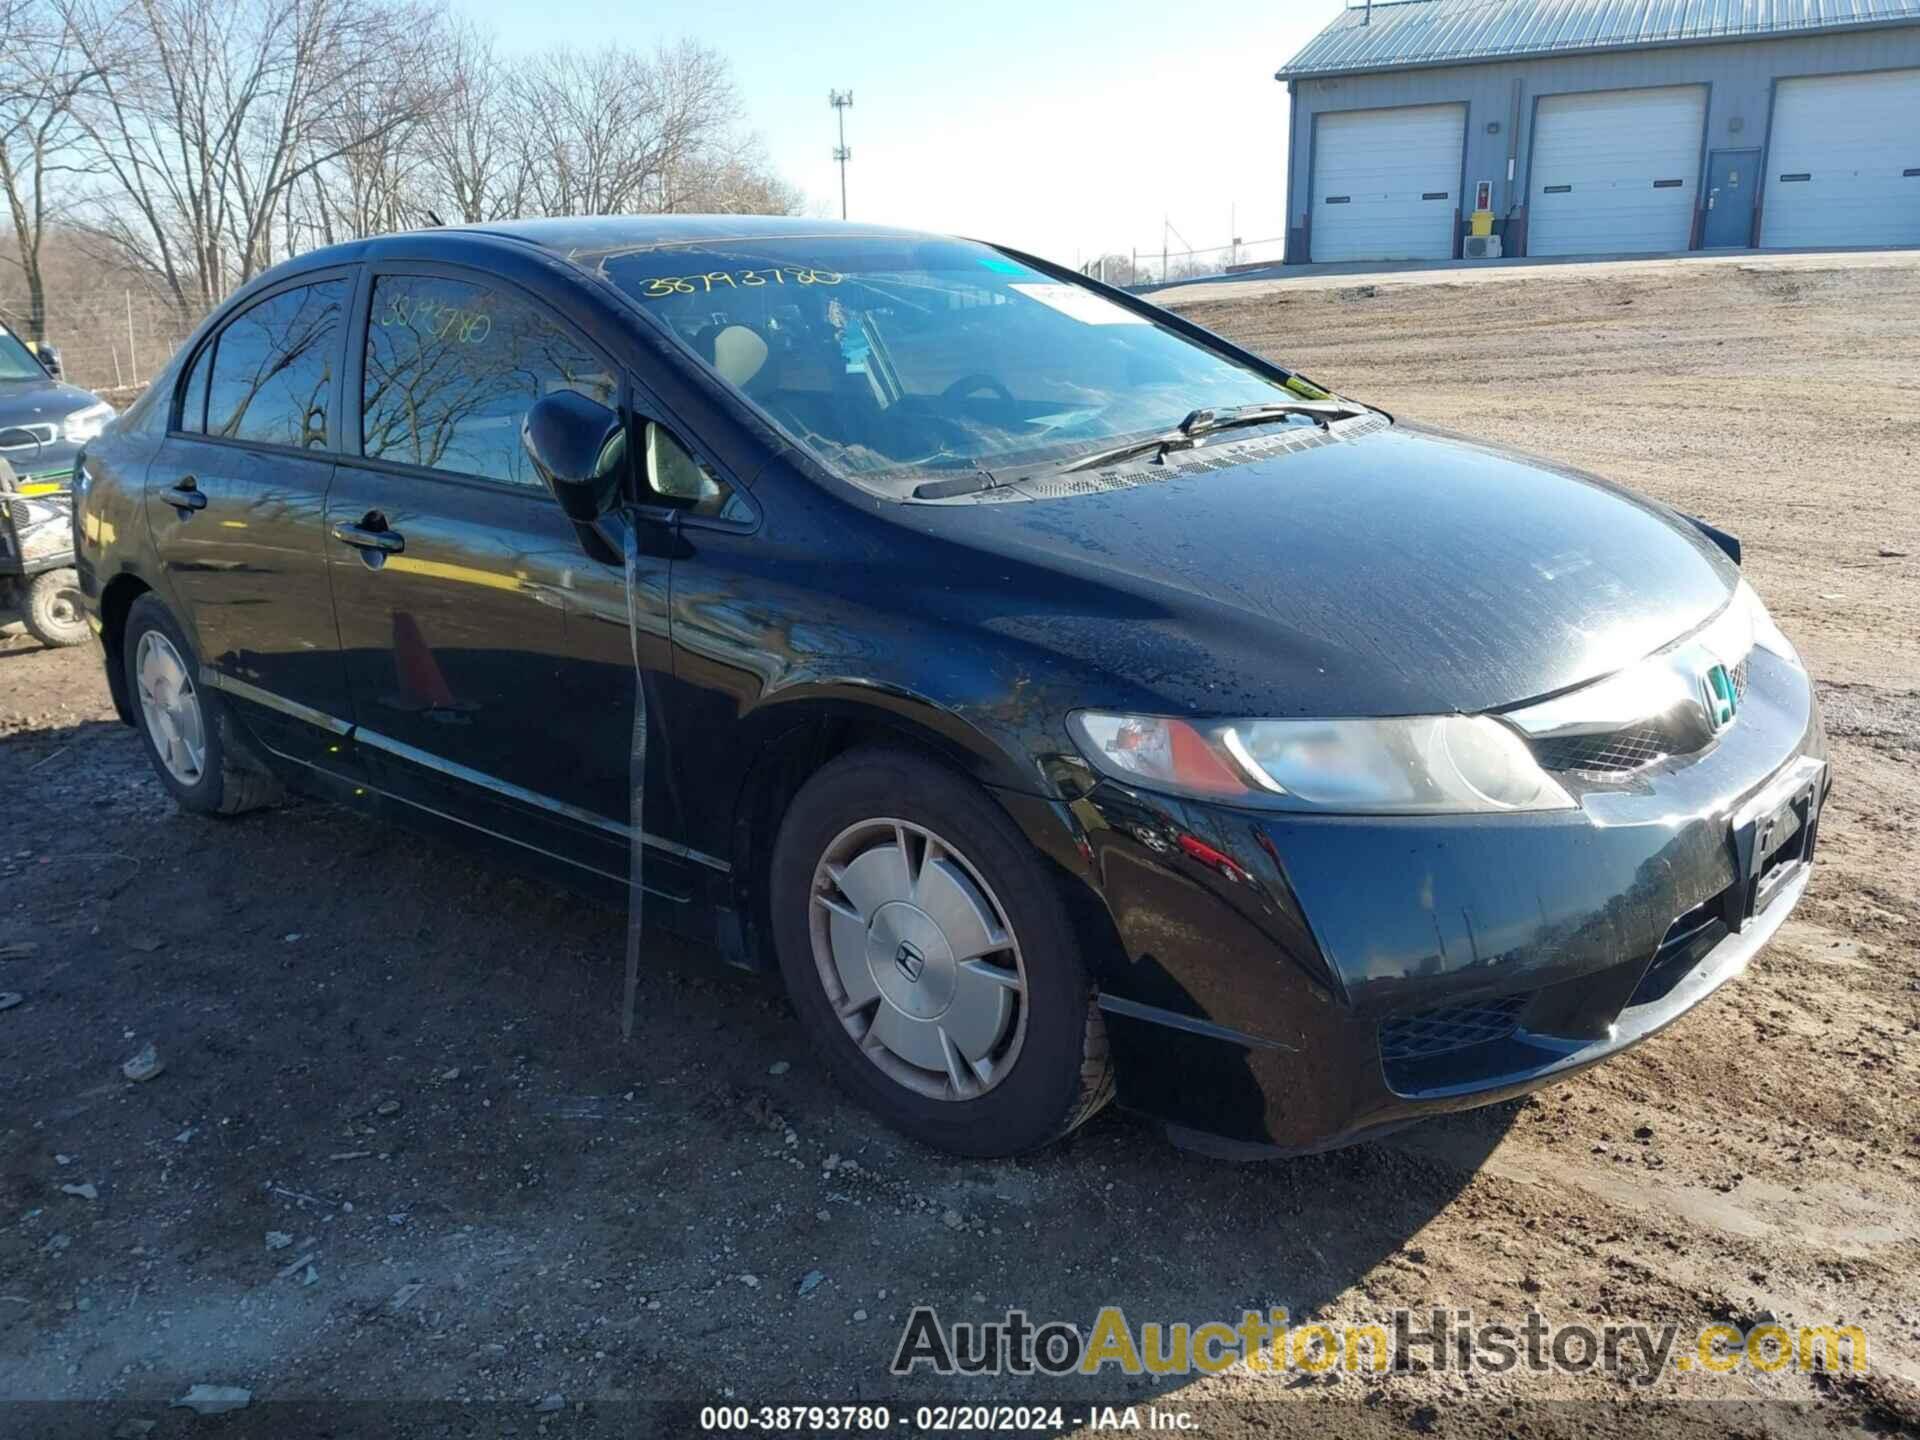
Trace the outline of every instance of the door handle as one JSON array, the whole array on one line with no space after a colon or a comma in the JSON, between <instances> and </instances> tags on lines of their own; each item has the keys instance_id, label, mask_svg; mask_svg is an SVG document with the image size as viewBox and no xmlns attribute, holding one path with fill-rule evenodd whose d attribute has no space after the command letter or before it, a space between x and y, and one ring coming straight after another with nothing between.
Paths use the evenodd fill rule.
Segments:
<instances>
[{"instance_id":1,"label":"door handle","mask_svg":"<svg viewBox=\"0 0 1920 1440\"><path fill-rule=\"evenodd\" d=\"M404 538L400 533L384 528L374 528L363 522L358 524L336 523L331 528L332 537L344 543L365 550L376 551L388 554L396 554L404 551Z\"/></svg>"},{"instance_id":2,"label":"door handle","mask_svg":"<svg viewBox=\"0 0 1920 1440\"><path fill-rule=\"evenodd\" d=\"M189 475L181 478L179 482L169 490L162 492L162 499L184 516L187 512L204 509L208 503L206 495L198 490L196 477Z\"/></svg>"}]
</instances>

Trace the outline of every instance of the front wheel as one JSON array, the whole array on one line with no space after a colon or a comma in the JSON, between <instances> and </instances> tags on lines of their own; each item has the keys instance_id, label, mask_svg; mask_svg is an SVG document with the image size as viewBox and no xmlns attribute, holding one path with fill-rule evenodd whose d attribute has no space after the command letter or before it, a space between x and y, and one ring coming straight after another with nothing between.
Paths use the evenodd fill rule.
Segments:
<instances>
[{"instance_id":1,"label":"front wheel","mask_svg":"<svg viewBox=\"0 0 1920 1440\"><path fill-rule=\"evenodd\" d=\"M771 892L775 937L784 979L801 1020L842 1085L889 1123L931 1146L969 1156L1005 1156L1036 1148L1071 1131L1102 1108L1112 1093L1104 1027L1075 937L1039 855L992 801L960 777L911 753L862 749L828 764L800 791L783 822L774 853Z\"/></svg>"},{"instance_id":2,"label":"front wheel","mask_svg":"<svg viewBox=\"0 0 1920 1440\"><path fill-rule=\"evenodd\" d=\"M60 648L78 645L87 639L89 631L84 617L77 573L72 567L44 572L28 584L23 612L23 620L28 633L48 648Z\"/></svg>"}]
</instances>

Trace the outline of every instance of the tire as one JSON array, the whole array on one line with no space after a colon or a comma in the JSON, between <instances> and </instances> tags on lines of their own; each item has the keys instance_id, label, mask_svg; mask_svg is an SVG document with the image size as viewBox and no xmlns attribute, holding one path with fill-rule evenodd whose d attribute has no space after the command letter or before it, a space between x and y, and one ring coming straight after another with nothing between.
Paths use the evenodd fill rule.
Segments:
<instances>
[{"instance_id":1,"label":"tire","mask_svg":"<svg viewBox=\"0 0 1920 1440\"><path fill-rule=\"evenodd\" d=\"M77 572L70 567L41 573L28 584L23 608L23 621L29 634L48 648L63 648L80 644L88 638L89 631L84 614Z\"/></svg>"},{"instance_id":2,"label":"tire","mask_svg":"<svg viewBox=\"0 0 1920 1440\"><path fill-rule=\"evenodd\" d=\"M122 664L138 730L154 771L182 809L208 815L235 815L270 804L281 796L279 783L247 747L221 694L200 684L199 661L178 622L155 595L146 594L133 601L122 640ZM143 688L142 665L151 650L157 666ZM167 673L176 660L183 678L176 680Z\"/></svg>"},{"instance_id":3,"label":"tire","mask_svg":"<svg viewBox=\"0 0 1920 1440\"><path fill-rule=\"evenodd\" d=\"M1079 1127L1111 1099L1113 1088L1105 1031L1091 981L1063 904L1034 848L989 797L955 773L906 751L862 748L828 763L802 787L783 820L773 854L769 889L775 945L786 986L804 1029L841 1085L888 1124L935 1148L964 1156L1001 1158L1044 1146ZM980 953L982 935L991 953L968 964L966 952Z\"/></svg>"}]
</instances>

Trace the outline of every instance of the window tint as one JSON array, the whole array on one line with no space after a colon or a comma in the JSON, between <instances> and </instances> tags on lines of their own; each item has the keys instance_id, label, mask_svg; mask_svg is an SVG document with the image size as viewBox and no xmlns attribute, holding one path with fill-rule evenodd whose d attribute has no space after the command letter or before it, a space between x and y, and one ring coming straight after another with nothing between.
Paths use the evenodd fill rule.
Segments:
<instances>
[{"instance_id":1,"label":"window tint","mask_svg":"<svg viewBox=\"0 0 1920 1440\"><path fill-rule=\"evenodd\" d=\"M180 430L192 433L204 432L208 378L215 346L211 341L201 349L185 382L181 401Z\"/></svg>"},{"instance_id":2,"label":"window tint","mask_svg":"<svg viewBox=\"0 0 1920 1440\"><path fill-rule=\"evenodd\" d=\"M645 424L646 479L657 498L682 507L695 514L737 520L749 520L751 513L730 487L690 453L663 426L650 421Z\"/></svg>"},{"instance_id":3,"label":"window tint","mask_svg":"<svg viewBox=\"0 0 1920 1440\"><path fill-rule=\"evenodd\" d=\"M388 276L376 282L369 321L363 399L363 453L371 457L535 487L541 484L520 443L524 414L541 395L573 389L610 408L617 403L617 384L607 366L539 308L508 293L481 285L438 277Z\"/></svg>"},{"instance_id":4,"label":"window tint","mask_svg":"<svg viewBox=\"0 0 1920 1440\"><path fill-rule=\"evenodd\" d=\"M275 295L250 307L220 331L214 352L206 415L206 430L210 435L303 448L327 445L327 415L347 287L346 280L331 280Z\"/></svg>"}]
</instances>

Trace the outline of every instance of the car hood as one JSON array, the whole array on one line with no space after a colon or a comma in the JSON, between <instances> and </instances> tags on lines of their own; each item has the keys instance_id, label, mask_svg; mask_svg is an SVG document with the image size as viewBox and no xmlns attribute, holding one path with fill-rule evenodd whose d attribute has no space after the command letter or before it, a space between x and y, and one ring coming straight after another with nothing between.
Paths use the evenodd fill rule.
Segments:
<instances>
[{"instance_id":1,"label":"car hood","mask_svg":"<svg viewBox=\"0 0 1920 1440\"><path fill-rule=\"evenodd\" d=\"M50 377L0 381L0 427L59 421L70 414L97 402L98 397L89 392L57 381Z\"/></svg>"},{"instance_id":2,"label":"car hood","mask_svg":"<svg viewBox=\"0 0 1920 1440\"><path fill-rule=\"evenodd\" d=\"M1614 672L1702 624L1726 604L1739 578L1735 567L1697 528L1671 510L1592 476L1434 431L1377 422L1358 438L1317 439L1310 447L1233 463L1234 451L1197 450L1152 481L1051 499L1006 500L945 510L933 528L1009 561L993 628L1099 669L1132 704L1154 704L1174 713L1353 716L1492 710L1556 692ZM1192 468L1208 456L1221 468Z\"/></svg>"}]
</instances>

